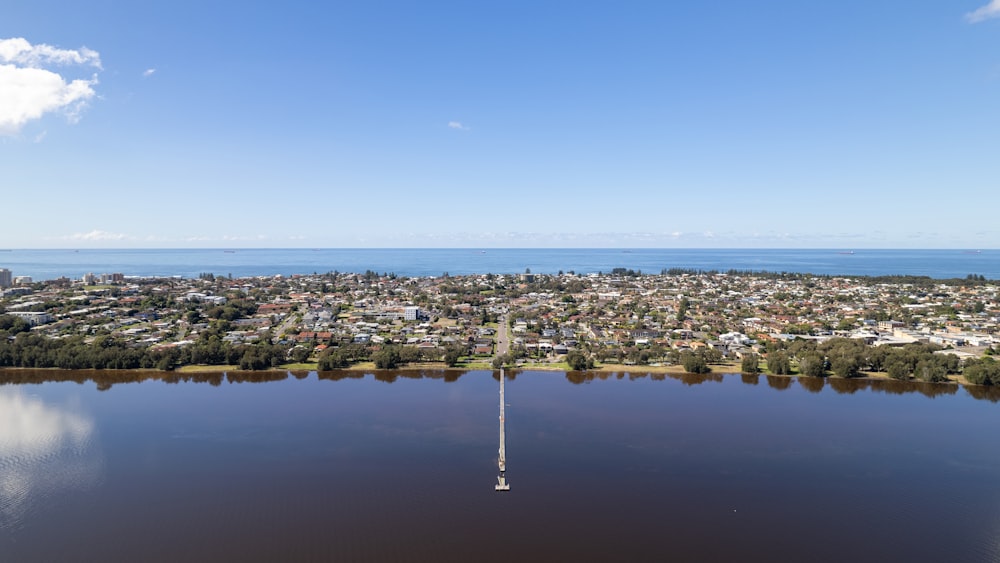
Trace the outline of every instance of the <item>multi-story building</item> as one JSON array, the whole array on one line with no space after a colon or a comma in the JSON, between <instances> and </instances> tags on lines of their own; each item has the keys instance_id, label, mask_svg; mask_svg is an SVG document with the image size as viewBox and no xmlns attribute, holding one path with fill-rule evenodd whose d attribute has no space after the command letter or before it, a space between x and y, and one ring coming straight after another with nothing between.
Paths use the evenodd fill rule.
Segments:
<instances>
[{"instance_id":1,"label":"multi-story building","mask_svg":"<svg viewBox=\"0 0 1000 563\"><path fill-rule=\"evenodd\" d=\"M4 268L0 268L0 288L8 288L12 286L12 272L8 269Z\"/></svg>"},{"instance_id":2,"label":"multi-story building","mask_svg":"<svg viewBox=\"0 0 1000 563\"><path fill-rule=\"evenodd\" d=\"M6 314L23 319L33 326L36 326L48 323L53 320L51 315L46 312L33 312L9 311Z\"/></svg>"}]
</instances>

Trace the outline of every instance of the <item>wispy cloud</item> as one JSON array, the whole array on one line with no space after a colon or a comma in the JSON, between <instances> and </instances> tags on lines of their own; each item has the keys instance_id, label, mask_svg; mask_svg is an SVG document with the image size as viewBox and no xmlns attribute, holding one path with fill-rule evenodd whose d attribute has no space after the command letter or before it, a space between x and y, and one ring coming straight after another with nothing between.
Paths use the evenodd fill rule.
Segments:
<instances>
[{"instance_id":1,"label":"wispy cloud","mask_svg":"<svg viewBox=\"0 0 1000 563\"><path fill-rule=\"evenodd\" d=\"M156 69L154 68L150 68L143 71L142 76L145 77L143 78L152 76L156 71Z\"/></svg>"},{"instance_id":2,"label":"wispy cloud","mask_svg":"<svg viewBox=\"0 0 1000 563\"><path fill-rule=\"evenodd\" d=\"M746 247L763 248L838 248L843 247L856 248L885 246L886 233L877 231L862 233L839 232L754 231L729 230L721 231L712 230L688 232L668 229L661 231L573 232L489 231L422 232L416 231L394 235L358 238L351 242L363 246L450 248L474 247L485 248L523 248L540 247L563 248L683 248L687 247L738 248ZM923 233L917 235L916 240L925 241L935 238Z\"/></svg>"},{"instance_id":3,"label":"wispy cloud","mask_svg":"<svg viewBox=\"0 0 1000 563\"><path fill-rule=\"evenodd\" d=\"M991 0L988 4L966 14L965 17L969 23L977 23L993 18L1000 17L1000 0Z\"/></svg>"},{"instance_id":4,"label":"wispy cloud","mask_svg":"<svg viewBox=\"0 0 1000 563\"><path fill-rule=\"evenodd\" d=\"M186 237L182 239L177 239L186 242L213 242L217 243L222 242L226 243L233 242L266 241L271 238L266 235L261 234L255 235L245 235L223 234L221 235L195 235Z\"/></svg>"},{"instance_id":5,"label":"wispy cloud","mask_svg":"<svg viewBox=\"0 0 1000 563\"><path fill-rule=\"evenodd\" d=\"M94 87L98 82L96 73L88 79L67 80L63 75L44 67L51 66L85 66L102 69L98 52L85 48L75 50L65 50L43 44L33 45L23 38L0 39L0 137L17 135L25 124L51 112L62 112L73 122L77 121L87 101L96 95Z\"/></svg>"},{"instance_id":6,"label":"wispy cloud","mask_svg":"<svg viewBox=\"0 0 1000 563\"><path fill-rule=\"evenodd\" d=\"M11 38L9 39L0 39L0 62L9 63L31 68L39 68L48 64L67 65L90 65L102 69L99 53L85 47L78 50L64 50L45 44L33 45L24 38Z\"/></svg>"},{"instance_id":7,"label":"wispy cloud","mask_svg":"<svg viewBox=\"0 0 1000 563\"><path fill-rule=\"evenodd\" d=\"M283 240L307 240L305 236L295 235L284 237L271 236L264 234L205 234L183 235L144 234L139 235L95 229L88 232L81 232L58 236L46 237L50 240L65 242L86 243L118 243L128 246L145 243L152 243L156 245L171 244L183 246L192 244L196 246L215 245L228 245L242 243L265 243Z\"/></svg>"},{"instance_id":8,"label":"wispy cloud","mask_svg":"<svg viewBox=\"0 0 1000 563\"><path fill-rule=\"evenodd\" d=\"M472 129L464 125L458 121L449 121L448 126L450 129L464 131L468 131Z\"/></svg>"},{"instance_id":9,"label":"wispy cloud","mask_svg":"<svg viewBox=\"0 0 1000 563\"><path fill-rule=\"evenodd\" d=\"M92 241L112 241L133 240L135 237L121 233L114 233L96 229L85 233L76 233L60 237L62 240L91 242Z\"/></svg>"}]
</instances>

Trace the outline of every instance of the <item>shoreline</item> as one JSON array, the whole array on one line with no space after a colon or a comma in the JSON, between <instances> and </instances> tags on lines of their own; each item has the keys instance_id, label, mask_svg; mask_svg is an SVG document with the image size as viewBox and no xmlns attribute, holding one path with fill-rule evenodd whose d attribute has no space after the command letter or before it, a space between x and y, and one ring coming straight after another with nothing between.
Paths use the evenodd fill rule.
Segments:
<instances>
[{"instance_id":1,"label":"shoreline","mask_svg":"<svg viewBox=\"0 0 1000 563\"><path fill-rule=\"evenodd\" d=\"M292 375L299 378L315 373L319 376L338 373L385 374L403 374L437 372L458 372L487 371L495 373L499 371L486 364L463 365L452 367L432 362L413 364L391 369L381 369L374 367L374 362L364 362L335 370L321 371L316 368L316 364L290 364L262 370L241 370L237 365L194 365L182 366L172 370L142 369L78 369L11 367L0 367L0 385L10 384L4 376L8 374L91 374L114 378L118 376L126 380L130 376L144 376L143 379L172 379L185 376L238 374L248 378L257 373L264 378L278 374ZM866 372L861 376L846 379L835 375L818 377L799 374L745 373L739 371L737 363L725 364L712 364L710 372L701 374L687 372L681 365L659 366L641 366L621 364L603 364L587 370L570 370L561 365L534 364L510 367L504 366L505 373L515 376L528 372L546 372L570 374L590 375L594 378L605 379L612 375L624 374L643 376L668 375L695 378L709 378L728 375L751 376L800 380L855 382L893 382L901 384L920 384L983 389L991 389L996 386L971 384L960 375L950 376L948 381L928 382L915 379L902 380L892 379L884 372ZM67 377L48 379L40 382L75 381L82 378Z\"/></svg>"},{"instance_id":2,"label":"shoreline","mask_svg":"<svg viewBox=\"0 0 1000 563\"><path fill-rule=\"evenodd\" d=\"M671 268L658 275L617 268L605 275L538 275L408 278L368 271L364 276L334 273L260 279L221 277L206 273L191 281L161 280L154 283L126 283L118 273L85 279L21 288L0 302L5 339L0 345L5 365L176 370L180 373L316 369L373 370L377 368L442 369L446 363L462 369L490 369L501 361L521 370L564 371L589 365L599 358L624 364L597 364L596 371L683 373L680 363L697 372L705 367L735 373L742 367L722 358L766 357L765 350L793 349L812 375L819 376L814 357L828 355L822 345L837 349L841 364L823 366L839 374L878 379L889 374L857 373L858 368L884 369L891 363L896 377L915 377L917 360L930 363L921 376L962 383L961 365L997 352L1000 307L993 298L997 288L976 274L945 287L912 286L918 281L906 276L880 283L783 274L716 273ZM999 366L974 365L977 369L965 374L973 381L1000 386ZM863 348L885 344L884 353L871 362ZM955 358L939 361L930 354L949 349ZM867 318L873 306L889 321ZM685 362L684 353L697 355L699 366ZM792 365L781 364L775 371L788 371ZM932 297L953 304L940 306Z\"/></svg>"}]
</instances>

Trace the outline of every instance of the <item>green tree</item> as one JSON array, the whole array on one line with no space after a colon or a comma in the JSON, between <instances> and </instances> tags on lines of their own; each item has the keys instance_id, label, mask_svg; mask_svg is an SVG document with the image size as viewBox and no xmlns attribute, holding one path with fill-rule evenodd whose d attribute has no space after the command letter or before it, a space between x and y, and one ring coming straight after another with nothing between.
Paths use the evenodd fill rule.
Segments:
<instances>
[{"instance_id":1,"label":"green tree","mask_svg":"<svg viewBox=\"0 0 1000 563\"><path fill-rule=\"evenodd\" d=\"M446 366L453 367L457 365L463 353L463 347L454 345L446 348L444 359Z\"/></svg>"},{"instance_id":2,"label":"green tree","mask_svg":"<svg viewBox=\"0 0 1000 563\"><path fill-rule=\"evenodd\" d=\"M968 382L977 385L1000 385L1000 364L990 356L976 360L968 360L963 370L962 374Z\"/></svg>"},{"instance_id":3,"label":"green tree","mask_svg":"<svg viewBox=\"0 0 1000 563\"><path fill-rule=\"evenodd\" d=\"M681 356L681 362L686 372L696 374L708 373L711 371L705 358L702 354L690 352L683 352Z\"/></svg>"},{"instance_id":4,"label":"green tree","mask_svg":"<svg viewBox=\"0 0 1000 563\"><path fill-rule=\"evenodd\" d=\"M853 329L856 324L856 319L849 317L847 317L840 320L836 326L836 330L844 331Z\"/></svg>"},{"instance_id":5,"label":"green tree","mask_svg":"<svg viewBox=\"0 0 1000 563\"><path fill-rule=\"evenodd\" d=\"M424 358L423 350L415 346L402 346L398 347L392 347L397 350L398 354L397 364L408 364L422 361Z\"/></svg>"},{"instance_id":6,"label":"green tree","mask_svg":"<svg viewBox=\"0 0 1000 563\"><path fill-rule=\"evenodd\" d=\"M347 367L349 364L346 354L340 349L328 349L321 356L318 363L318 370L323 371L329 371L335 369L341 369Z\"/></svg>"},{"instance_id":7,"label":"green tree","mask_svg":"<svg viewBox=\"0 0 1000 563\"><path fill-rule=\"evenodd\" d=\"M905 380L909 378L912 373L907 363L897 360L895 360L888 364L887 365L886 370L890 378L900 380Z\"/></svg>"},{"instance_id":8,"label":"green tree","mask_svg":"<svg viewBox=\"0 0 1000 563\"><path fill-rule=\"evenodd\" d=\"M931 359L925 359L917 363L914 373L916 378L922 381L933 382L941 382L948 381L947 370L942 364Z\"/></svg>"},{"instance_id":9,"label":"green tree","mask_svg":"<svg viewBox=\"0 0 1000 563\"><path fill-rule=\"evenodd\" d=\"M291 355L291 359L297 363L301 363L307 361L311 353L310 349L303 346L293 348Z\"/></svg>"},{"instance_id":10,"label":"green tree","mask_svg":"<svg viewBox=\"0 0 1000 563\"><path fill-rule=\"evenodd\" d=\"M396 346L383 346L381 349L373 354L372 358L377 369L395 369L400 364L400 353Z\"/></svg>"},{"instance_id":11,"label":"green tree","mask_svg":"<svg viewBox=\"0 0 1000 563\"><path fill-rule=\"evenodd\" d=\"M507 365L513 364L514 358L508 353L498 355L493 359L492 364L493 369L499 369Z\"/></svg>"},{"instance_id":12,"label":"green tree","mask_svg":"<svg viewBox=\"0 0 1000 563\"><path fill-rule=\"evenodd\" d=\"M593 360L587 357L587 355L578 350L570 350L566 356L566 360L571 370L581 371L593 368Z\"/></svg>"},{"instance_id":13,"label":"green tree","mask_svg":"<svg viewBox=\"0 0 1000 563\"><path fill-rule=\"evenodd\" d=\"M679 323L685 319L690 306L690 302L687 297L683 297L680 301L676 315L676 319Z\"/></svg>"},{"instance_id":14,"label":"green tree","mask_svg":"<svg viewBox=\"0 0 1000 563\"><path fill-rule=\"evenodd\" d=\"M0 331L4 331L11 336L24 332L30 331L30 324L23 319L12 315L0 315Z\"/></svg>"},{"instance_id":15,"label":"green tree","mask_svg":"<svg viewBox=\"0 0 1000 563\"><path fill-rule=\"evenodd\" d=\"M749 374L755 374L760 372L759 364L759 357L755 354L747 354L743 356L741 363L741 372Z\"/></svg>"},{"instance_id":16,"label":"green tree","mask_svg":"<svg viewBox=\"0 0 1000 563\"><path fill-rule=\"evenodd\" d=\"M860 375L860 371L858 363L855 358L848 356L844 356L840 357L835 357L831 362L831 370L837 375L843 378L852 378Z\"/></svg>"},{"instance_id":17,"label":"green tree","mask_svg":"<svg viewBox=\"0 0 1000 563\"><path fill-rule=\"evenodd\" d=\"M772 374L779 375L787 375L791 374L791 364L787 353L781 350L770 352L767 357L767 365L768 369Z\"/></svg>"},{"instance_id":18,"label":"green tree","mask_svg":"<svg viewBox=\"0 0 1000 563\"><path fill-rule=\"evenodd\" d=\"M826 375L825 363L825 359L817 353L813 352L814 353L809 353L799 359L799 363L800 373L804 375L816 377L822 377Z\"/></svg>"}]
</instances>

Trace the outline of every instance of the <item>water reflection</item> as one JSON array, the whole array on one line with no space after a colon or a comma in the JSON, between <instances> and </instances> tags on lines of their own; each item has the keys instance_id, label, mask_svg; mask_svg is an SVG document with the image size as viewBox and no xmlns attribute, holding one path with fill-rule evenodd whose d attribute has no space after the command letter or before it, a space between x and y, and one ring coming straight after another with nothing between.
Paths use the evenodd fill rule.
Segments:
<instances>
[{"instance_id":1,"label":"water reflection","mask_svg":"<svg viewBox=\"0 0 1000 563\"><path fill-rule=\"evenodd\" d=\"M832 377L826 381L833 390L839 394L853 394L860 390L867 389L867 382L861 382L850 379L845 379L836 377Z\"/></svg>"},{"instance_id":2,"label":"water reflection","mask_svg":"<svg viewBox=\"0 0 1000 563\"><path fill-rule=\"evenodd\" d=\"M792 377L772 375L766 375L766 379L769 387L780 391L789 389L793 380Z\"/></svg>"},{"instance_id":3,"label":"water reflection","mask_svg":"<svg viewBox=\"0 0 1000 563\"><path fill-rule=\"evenodd\" d=\"M439 379L449 383L455 382L469 370L449 369L420 369L418 370L375 370L371 371L351 370L338 370L315 372L320 380L340 381L346 379L363 379L369 376L380 382L392 383L400 379Z\"/></svg>"},{"instance_id":4,"label":"water reflection","mask_svg":"<svg viewBox=\"0 0 1000 563\"><path fill-rule=\"evenodd\" d=\"M869 382L871 390L900 395L915 392L919 393L930 398L942 395L953 395L957 393L960 386L955 384L920 382L907 382L891 380L873 380ZM984 388L987 389L996 391L996 388Z\"/></svg>"},{"instance_id":5,"label":"water reflection","mask_svg":"<svg viewBox=\"0 0 1000 563\"><path fill-rule=\"evenodd\" d=\"M818 393L823 390L825 383L825 378L817 377L799 377L798 382L802 388L812 393Z\"/></svg>"},{"instance_id":6,"label":"water reflection","mask_svg":"<svg viewBox=\"0 0 1000 563\"><path fill-rule=\"evenodd\" d=\"M213 386L220 386L224 383L262 383L288 380L291 376L298 380L306 379L315 374L319 380L338 381L348 379L358 380L370 377L378 381L391 384L399 380L435 379L450 383L456 382L470 370L456 369L339 370L321 372L296 370L205 372L115 371L0 370L0 385L17 385L59 382L94 383L99 391L108 391L116 385L152 381L158 381L169 384L188 383L207 383ZM890 394L904 394L917 393L930 398L942 395L954 395L962 386L952 383L934 383L861 378L853 379L764 375L769 389L787 390L797 381L799 386L810 393L819 393L828 388L838 394L853 394L863 390ZM727 374L720 372L697 374L666 372L646 372L639 370L618 372L596 371L564 371L567 382L576 385L584 384L597 380L634 380L649 379L655 381L675 380L690 386L713 382L722 382L725 377L739 377L744 385L758 385L762 376L758 374ZM972 398L1000 403L1000 387L980 386L965 386ZM520 373L539 373L531 370L508 370L506 376L508 381L515 381ZM499 381L498 372L493 372L493 379Z\"/></svg>"},{"instance_id":7,"label":"water reflection","mask_svg":"<svg viewBox=\"0 0 1000 563\"><path fill-rule=\"evenodd\" d=\"M92 445L96 427L92 418L66 407L56 407L24 393L20 388L0 389L0 529L12 529L20 526L26 513L37 499L70 489L84 489L99 483L103 471L103 460Z\"/></svg>"},{"instance_id":8,"label":"water reflection","mask_svg":"<svg viewBox=\"0 0 1000 563\"><path fill-rule=\"evenodd\" d=\"M53 382L73 382L82 384L93 381L99 391L109 391L114 385L137 383L148 381L160 381L168 384L191 383L207 383L213 386L220 386L223 382L236 383L260 383L286 380L292 372L281 370L267 371L183 372L148 370L46 370L18 369L4 370L0 369L0 385L23 385ZM298 378L307 377L311 372L301 371L293 373Z\"/></svg>"},{"instance_id":9,"label":"water reflection","mask_svg":"<svg viewBox=\"0 0 1000 563\"><path fill-rule=\"evenodd\" d=\"M987 400L994 403L1000 402L1000 387L988 386L967 386L965 388L969 395L976 399Z\"/></svg>"},{"instance_id":10,"label":"water reflection","mask_svg":"<svg viewBox=\"0 0 1000 563\"><path fill-rule=\"evenodd\" d=\"M568 381L576 385L587 383L595 380L622 379L626 378L631 381L649 378L654 381L664 381L668 379L674 380L690 386L702 384L708 382L720 382L724 380L725 374L712 372L704 374L661 372L609 372L587 371L569 371L564 374Z\"/></svg>"}]
</instances>

